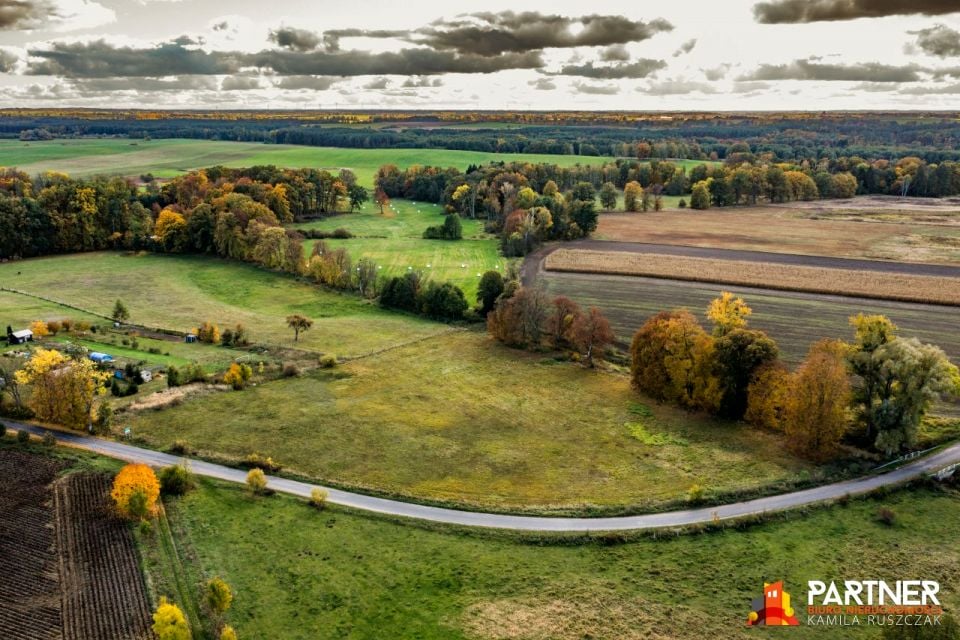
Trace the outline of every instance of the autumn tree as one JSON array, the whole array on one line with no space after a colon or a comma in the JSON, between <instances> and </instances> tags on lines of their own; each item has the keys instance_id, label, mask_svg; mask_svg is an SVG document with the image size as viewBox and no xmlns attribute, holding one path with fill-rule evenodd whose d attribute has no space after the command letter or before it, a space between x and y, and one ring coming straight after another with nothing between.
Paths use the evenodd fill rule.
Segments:
<instances>
[{"instance_id":1,"label":"autumn tree","mask_svg":"<svg viewBox=\"0 0 960 640\"><path fill-rule=\"evenodd\" d=\"M221 630L219 640L237 640L237 635L234 629L229 625L225 625Z\"/></svg>"},{"instance_id":2,"label":"autumn tree","mask_svg":"<svg viewBox=\"0 0 960 640\"><path fill-rule=\"evenodd\" d=\"M209 321L205 321L195 330L198 340L201 342L212 344L219 344L221 341L221 335L219 326Z\"/></svg>"},{"instance_id":3,"label":"autumn tree","mask_svg":"<svg viewBox=\"0 0 960 640\"><path fill-rule=\"evenodd\" d=\"M233 598L233 593L229 586L225 581L218 577L215 577L207 581L204 588L203 599L204 603L211 613L219 620L231 606Z\"/></svg>"},{"instance_id":4,"label":"autumn tree","mask_svg":"<svg viewBox=\"0 0 960 640\"><path fill-rule=\"evenodd\" d=\"M635 212L639 211L641 198L643 194L643 189L639 182L631 181L625 185L624 190L625 210L629 212Z\"/></svg>"},{"instance_id":5,"label":"autumn tree","mask_svg":"<svg viewBox=\"0 0 960 640\"><path fill-rule=\"evenodd\" d=\"M747 324L747 318L752 314L752 310L741 297L735 297L732 293L724 291L719 298L714 299L709 305L705 316L711 321L714 326L713 333L715 337L720 337L735 329L745 328Z\"/></svg>"},{"instance_id":6,"label":"autumn tree","mask_svg":"<svg viewBox=\"0 0 960 640\"><path fill-rule=\"evenodd\" d=\"M165 596L161 596L159 604L153 616L153 622L152 629L158 640L192 640L192 635L189 626L183 613L179 607L168 601Z\"/></svg>"},{"instance_id":7,"label":"autumn tree","mask_svg":"<svg viewBox=\"0 0 960 640\"><path fill-rule=\"evenodd\" d=\"M267 483L266 477L262 469L258 468L252 468L248 473L246 479L246 484L252 493L257 494L261 494L266 491Z\"/></svg>"},{"instance_id":8,"label":"autumn tree","mask_svg":"<svg viewBox=\"0 0 960 640\"><path fill-rule=\"evenodd\" d=\"M313 326L313 321L302 315L298 314L287 316L286 321L288 327L294 330L295 336L295 342L298 342L300 333L308 330Z\"/></svg>"},{"instance_id":9,"label":"autumn tree","mask_svg":"<svg viewBox=\"0 0 960 640\"><path fill-rule=\"evenodd\" d=\"M618 195L616 187L612 182L605 182L601 187L599 193L599 197L601 205L604 209L608 211L612 210L616 207Z\"/></svg>"},{"instance_id":10,"label":"autumn tree","mask_svg":"<svg viewBox=\"0 0 960 640\"><path fill-rule=\"evenodd\" d=\"M582 314L581 309L577 303L565 296L558 296L552 301L553 311L549 319L549 338L554 348L560 348L573 343L574 328Z\"/></svg>"},{"instance_id":11,"label":"autumn tree","mask_svg":"<svg viewBox=\"0 0 960 640\"><path fill-rule=\"evenodd\" d=\"M384 208L390 204L390 198L382 188L377 187L375 191L374 198L374 202L378 205L380 214L383 215L384 213Z\"/></svg>"},{"instance_id":12,"label":"autumn tree","mask_svg":"<svg viewBox=\"0 0 960 640\"><path fill-rule=\"evenodd\" d=\"M841 440L847 431L850 423L849 407L851 398L851 390L846 361L846 345L840 341L822 340L812 346L807 356L793 377L786 408L784 423L789 446L800 455L816 461L822 461L835 457Z\"/></svg>"},{"instance_id":13,"label":"autumn tree","mask_svg":"<svg viewBox=\"0 0 960 640\"><path fill-rule=\"evenodd\" d=\"M145 464L129 464L124 466L114 479L111 496L118 511L126 517L142 519L155 514L160 493L160 484L153 470Z\"/></svg>"},{"instance_id":14,"label":"autumn tree","mask_svg":"<svg viewBox=\"0 0 960 640\"><path fill-rule=\"evenodd\" d=\"M130 316L129 310L123 302L118 299L115 303L110 317L116 322L121 323L125 323L129 320Z\"/></svg>"},{"instance_id":15,"label":"autumn tree","mask_svg":"<svg viewBox=\"0 0 960 640\"><path fill-rule=\"evenodd\" d=\"M30 329L35 339L41 339L48 336L51 333L46 322L41 320L35 320L30 325Z\"/></svg>"},{"instance_id":16,"label":"autumn tree","mask_svg":"<svg viewBox=\"0 0 960 640\"><path fill-rule=\"evenodd\" d=\"M571 329L574 343L584 355L586 366L593 368L595 356L602 359L608 346L612 343L615 337L608 321L596 307L591 307L588 313L578 315Z\"/></svg>"},{"instance_id":17,"label":"autumn tree","mask_svg":"<svg viewBox=\"0 0 960 640\"><path fill-rule=\"evenodd\" d=\"M71 360L58 351L38 348L23 368L15 372L14 379L18 384L30 387L29 406L38 420L60 424L75 429L91 429L95 398L106 393L105 383L109 375L98 370L89 359Z\"/></svg>"},{"instance_id":18,"label":"autumn tree","mask_svg":"<svg viewBox=\"0 0 960 640\"><path fill-rule=\"evenodd\" d=\"M478 287L477 296L477 301L480 305L480 312L485 317L494 307L497 300L504 290L504 280L500 272L496 270L491 270L485 272L482 276Z\"/></svg>"},{"instance_id":19,"label":"autumn tree","mask_svg":"<svg viewBox=\"0 0 960 640\"><path fill-rule=\"evenodd\" d=\"M492 336L510 346L535 349L540 348L549 311L549 302L546 295L540 289L530 288L519 288L511 298L501 298L493 312L488 315L487 322L488 330Z\"/></svg>"},{"instance_id":20,"label":"autumn tree","mask_svg":"<svg viewBox=\"0 0 960 640\"><path fill-rule=\"evenodd\" d=\"M758 369L748 387L747 393L748 401L744 419L749 423L759 427L779 431L784 431L785 427L787 408L791 395L794 382L793 377L788 368L779 361L775 361L763 366Z\"/></svg>"},{"instance_id":21,"label":"autumn tree","mask_svg":"<svg viewBox=\"0 0 960 640\"><path fill-rule=\"evenodd\" d=\"M182 251L187 247L189 240L187 233L187 222L183 215L170 209L164 209L160 213L155 224L154 231L161 245L165 251L174 252L178 252Z\"/></svg>"},{"instance_id":22,"label":"autumn tree","mask_svg":"<svg viewBox=\"0 0 960 640\"><path fill-rule=\"evenodd\" d=\"M690 201L690 208L698 210L704 210L710 208L711 196L708 181L704 180L693 185Z\"/></svg>"},{"instance_id":23,"label":"autumn tree","mask_svg":"<svg viewBox=\"0 0 960 640\"><path fill-rule=\"evenodd\" d=\"M756 372L759 368L776 360L779 356L779 350L775 342L761 331L738 328L734 329L715 339L714 368L721 390L721 397L718 411L720 415L734 419L742 419L746 411L748 388Z\"/></svg>"},{"instance_id":24,"label":"autumn tree","mask_svg":"<svg viewBox=\"0 0 960 640\"><path fill-rule=\"evenodd\" d=\"M235 362L231 364L228 370L224 375L223 380L225 384L231 385L234 390L240 390L244 389L248 381L251 379L253 371L249 365Z\"/></svg>"}]
</instances>

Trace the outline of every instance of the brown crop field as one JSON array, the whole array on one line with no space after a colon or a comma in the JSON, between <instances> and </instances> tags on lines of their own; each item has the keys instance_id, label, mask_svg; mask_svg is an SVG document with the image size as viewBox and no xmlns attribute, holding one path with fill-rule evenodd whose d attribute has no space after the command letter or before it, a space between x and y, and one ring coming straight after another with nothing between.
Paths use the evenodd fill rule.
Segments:
<instances>
[{"instance_id":1,"label":"brown crop field","mask_svg":"<svg viewBox=\"0 0 960 640\"><path fill-rule=\"evenodd\" d=\"M698 282L760 287L769 289L841 295L910 302L960 305L960 278L896 273L882 271L842 269L758 262L619 251L612 252L572 249L559 249L546 256L545 269L552 271L655 277Z\"/></svg>"},{"instance_id":2,"label":"brown crop field","mask_svg":"<svg viewBox=\"0 0 960 640\"><path fill-rule=\"evenodd\" d=\"M149 628L150 608L129 525L110 514L108 499L110 476L92 473L79 473L55 480L64 465L51 459L12 450L0 450L0 543L0 638L14 640L144 640L153 637Z\"/></svg>"},{"instance_id":3,"label":"brown crop field","mask_svg":"<svg viewBox=\"0 0 960 640\"><path fill-rule=\"evenodd\" d=\"M938 206L929 204L923 207L909 203L893 206L888 199L874 197L840 201L819 201L778 206L736 207L701 211L685 210L652 213L602 214L594 238L606 240L763 251L785 253L917 262L948 263L960 261L960 207L954 202L940 202Z\"/></svg>"}]
</instances>

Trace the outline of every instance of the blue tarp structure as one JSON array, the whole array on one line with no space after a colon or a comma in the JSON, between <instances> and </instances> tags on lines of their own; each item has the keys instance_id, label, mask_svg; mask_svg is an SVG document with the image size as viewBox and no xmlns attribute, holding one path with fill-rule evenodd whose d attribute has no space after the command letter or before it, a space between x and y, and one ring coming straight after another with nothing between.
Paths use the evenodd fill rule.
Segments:
<instances>
[{"instance_id":1,"label":"blue tarp structure","mask_svg":"<svg viewBox=\"0 0 960 640\"><path fill-rule=\"evenodd\" d=\"M106 363L114 361L113 357L107 354L98 352L93 352L89 354L89 359L96 363Z\"/></svg>"}]
</instances>

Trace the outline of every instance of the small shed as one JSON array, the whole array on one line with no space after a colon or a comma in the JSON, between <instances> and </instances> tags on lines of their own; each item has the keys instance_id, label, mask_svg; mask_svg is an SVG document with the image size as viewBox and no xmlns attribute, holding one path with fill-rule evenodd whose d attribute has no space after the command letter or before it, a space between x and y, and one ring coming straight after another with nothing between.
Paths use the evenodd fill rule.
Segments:
<instances>
[{"instance_id":1,"label":"small shed","mask_svg":"<svg viewBox=\"0 0 960 640\"><path fill-rule=\"evenodd\" d=\"M28 329L24 329L26 330L14 331L9 332L7 338L9 344L14 345L24 344L24 343L33 341L33 332Z\"/></svg>"},{"instance_id":2,"label":"small shed","mask_svg":"<svg viewBox=\"0 0 960 640\"><path fill-rule=\"evenodd\" d=\"M147 383L151 381L153 375L151 371L146 369L140 370L140 376L144 383Z\"/></svg>"},{"instance_id":3,"label":"small shed","mask_svg":"<svg viewBox=\"0 0 960 640\"><path fill-rule=\"evenodd\" d=\"M93 352L88 355L90 360L98 364L110 363L114 361L114 358L108 354L97 352Z\"/></svg>"},{"instance_id":4,"label":"small shed","mask_svg":"<svg viewBox=\"0 0 960 640\"><path fill-rule=\"evenodd\" d=\"M185 337L185 342L188 343L196 343L198 339L198 336L194 334L187 334Z\"/></svg>"}]
</instances>

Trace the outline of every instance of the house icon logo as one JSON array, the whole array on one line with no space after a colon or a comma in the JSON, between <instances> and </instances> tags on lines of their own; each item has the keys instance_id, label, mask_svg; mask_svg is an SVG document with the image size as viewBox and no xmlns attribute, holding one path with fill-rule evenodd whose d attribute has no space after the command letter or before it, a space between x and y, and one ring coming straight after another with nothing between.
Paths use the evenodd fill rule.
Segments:
<instances>
[{"instance_id":1,"label":"house icon logo","mask_svg":"<svg viewBox=\"0 0 960 640\"><path fill-rule=\"evenodd\" d=\"M791 605L790 595L783 589L783 580L772 583L764 583L763 597L753 600L752 605L753 609L748 616L747 626L799 626L799 621L795 616L795 612Z\"/></svg>"}]
</instances>

